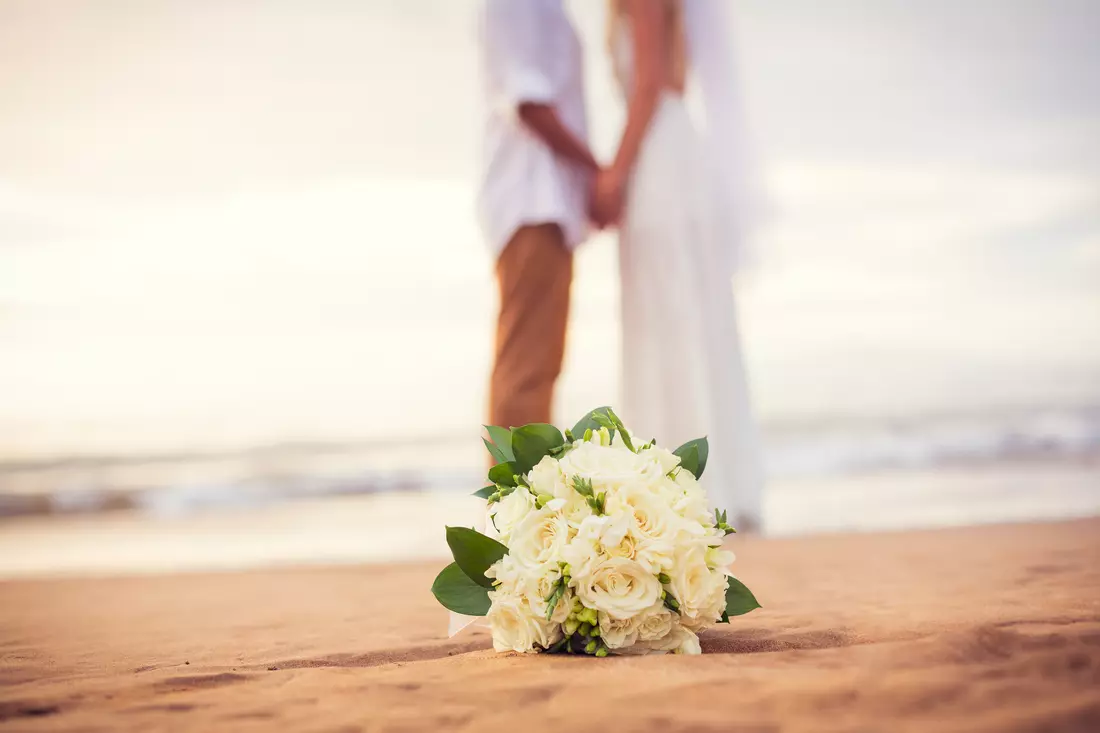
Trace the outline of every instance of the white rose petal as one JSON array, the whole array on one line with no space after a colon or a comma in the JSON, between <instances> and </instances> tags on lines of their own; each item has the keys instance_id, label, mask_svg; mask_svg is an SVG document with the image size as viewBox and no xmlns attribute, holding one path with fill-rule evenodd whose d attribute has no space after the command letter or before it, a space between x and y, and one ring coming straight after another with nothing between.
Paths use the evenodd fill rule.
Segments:
<instances>
[{"instance_id":1,"label":"white rose petal","mask_svg":"<svg viewBox=\"0 0 1100 733\"><path fill-rule=\"evenodd\" d=\"M558 497L566 496L566 478L557 459L547 455L542 458L538 464L526 475L532 490L535 494L546 494Z\"/></svg>"},{"instance_id":2,"label":"white rose petal","mask_svg":"<svg viewBox=\"0 0 1100 733\"><path fill-rule=\"evenodd\" d=\"M658 602L647 611L638 617L637 632L639 641L653 641L663 638L668 635L675 623L675 616L662 602Z\"/></svg>"},{"instance_id":3,"label":"white rose petal","mask_svg":"<svg viewBox=\"0 0 1100 733\"><path fill-rule=\"evenodd\" d=\"M612 650L617 650L632 646L638 638L639 617L635 616L624 620L620 620L613 618L606 613L600 612L598 616L600 632L600 637L608 648Z\"/></svg>"},{"instance_id":4,"label":"white rose petal","mask_svg":"<svg viewBox=\"0 0 1100 733\"><path fill-rule=\"evenodd\" d=\"M721 614L720 608L715 615L714 610L719 596L724 597L725 588L727 581L724 572L712 570L706 563L704 550L700 547L692 547L675 558L674 566L669 574L671 579L670 590L679 604L682 623L698 631L715 622Z\"/></svg>"},{"instance_id":5,"label":"white rose petal","mask_svg":"<svg viewBox=\"0 0 1100 733\"><path fill-rule=\"evenodd\" d=\"M495 591L489 593L492 604L486 618L490 626L495 650L499 652L512 651L524 653L547 648L561 638L560 625L538 616L521 596Z\"/></svg>"},{"instance_id":6,"label":"white rose petal","mask_svg":"<svg viewBox=\"0 0 1100 733\"><path fill-rule=\"evenodd\" d=\"M522 487L518 487L514 491L490 506L489 512L492 518L491 524L495 529L502 543L508 545L514 527L535 508L535 500L529 491Z\"/></svg>"},{"instance_id":7,"label":"white rose petal","mask_svg":"<svg viewBox=\"0 0 1100 733\"><path fill-rule=\"evenodd\" d=\"M575 592L585 606L605 613L615 620L626 620L650 607L660 596L661 586L656 577L647 571L638 562L618 557L613 557L600 560L583 580L575 578Z\"/></svg>"},{"instance_id":8,"label":"white rose petal","mask_svg":"<svg viewBox=\"0 0 1100 733\"><path fill-rule=\"evenodd\" d=\"M539 566L551 561L558 562L570 538L570 529L567 520L556 512L545 508L530 512L513 528L508 546L509 552L518 562L529 567Z\"/></svg>"}]
</instances>

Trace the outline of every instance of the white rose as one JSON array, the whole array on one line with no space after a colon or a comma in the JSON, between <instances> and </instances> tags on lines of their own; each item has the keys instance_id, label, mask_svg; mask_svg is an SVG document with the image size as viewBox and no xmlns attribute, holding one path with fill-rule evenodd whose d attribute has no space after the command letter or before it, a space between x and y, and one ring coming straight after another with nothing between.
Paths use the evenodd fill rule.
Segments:
<instances>
[{"instance_id":1,"label":"white rose","mask_svg":"<svg viewBox=\"0 0 1100 733\"><path fill-rule=\"evenodd\" d=\"M673 650L675 654L697 655L701 654L701 646L697 635L688 629L681 627L679 631L675 633L679 643Z\"/></svg>"},{"instance_id":2,"label":"white rose","mask_svg":"<svg viewBox=\"0 0 1100 733\"><path fill-rule=\"evenodd\" d=\"M559 462L562 471L568 476L580 476L591 479L595 491L612 491L622 484L637 482L640 477L640 465L638 456L629 450L620 441L608 446L604 446L589 442L579 442L574 448L563 455Z\"/></svg>"},{"instance_id":3,"label":"white rose","mask_svg":"<svg viewBox=\"0 0 1100 733\"><path fill-rule=\"evenodd\" d=\"M528 481L534 494L546 494L561 498L566 497L569 488L564 474L557 459L547 455L542 458L536 466L531 469L527 476Z\"/></svg>"},{"instance_id":4,"label":"white rose","mask_svg":"<svg viewBox=\"0 0 1100 733\"><path fill-rule=\"evenodd\" d=\"M671 579L670 591L679 604L682 623L695 628L715 622L715 616L710 615L718 593L724 594L726 579L724 573L712 570L706 563L704 548L697 545L689 547L675 558L673 567L668 573Z\"/></svg>"},{"instance_id":5,"label":"white rose","mask_svg":"<svg viewBox=\"0 0 1100 733\"><path fill-rule=\"evenodd\" d=\"M528 583L524 568L510 554L506 554L499 560L488 568L485 572L485 576L497 582L493 585L496 591L508 594L519 594L525 589Z\"/></svg>"},{"instance_id":6,"label":"white rose","mask_svg":"<svg viewBox=\"0 0 1100 733\"><path fill-rule=\"evenodd\" d=\"M671 565L673 545L663 540L654 540L635 532L635 521L632 514L621 512L614 515L592 516L582 522L573 543L585 543L571 550L569 562L574 565L574 576L583 577L591 570L590 561L599 556L620 557L637 561L651 574L658 575L664 567Z\"/></svg>"},{"instance_id":7,"label":"white rose","mask_svg":"<svg viewBox=\"0 0 1100 733\"><path fill-rule=\"evenodd\" d=\"M608 648L612 650L623 649L634 645L638 638L639 617L635 616L623 620L613 618L604 612L598 612L598 618L600 633L600 637Z\"/></svg>"},{"instance_id":8,"label":"white rose","mask_svg":"<svg viewBox=\"0 0 1100 733\"><path fill-rule=\"evenodd\" d=\"M668 635L675 623L675 615L665 606L663 602L659 601L652 606L649 610L638 617L637 632L639 641L652 641L661 639Z\"/></svg>"},{"instance_id":9,"label":"white rose","mask_svg":"<svg viewBox=\"0 0 1100 733\"><path fill-rule=\"evenodd\" d=\"M561 568L557 561L550 561L539 566L525 567L522 572L521 591L533 611L541 617L545 617L547 609L547 598L551 596L561 576ZM568 618L572 603L572 595L567 592L559 600L550 619L560 624Z\"/></svg>"},{"instance_id":10,"label":"white rose","mask_svg":"<svg viewBox=\"0 0 1100 733\"><path fill-rule=\"evenodd\" d=\"M602 559L587 577L580 579L574 578L576 594L585 606L602 611L617 620L625 620L650 607L660 596L661 586L656 577L635 561L617 557Z\"/></svg>"},{"instance_id":11,"label":"white rose","mask_svg":"<svg viewBox=\"0 0 1100 733\"><path fill-rule=\"evenodd\" d=\"M680 458L667 449L661 447L653 446L640 454L648 460L654 461L657 465L660 474L665 475L680 465Z\"/></svg>"},{"instance_id":12,"label":"white rose","mask_svg":"<svg viewBox=\"0 0 1100 733\"><path fill-rule=\"evenodd\" d=\"M635 648L646 653L658 653L673 652L679 654L701 654L701 649L696 634L674 622L668 634L659 639L651 641L639 641Z\"/></svg>"},{"instance_id":13,"label":"white rose","mask_svg":"<svg viewBox=\"0 0 1100 733\"><path fill-rule=\"evenodd\" d=\"M674 513L664 498L643 486L632 485L623 487L613 495L608 497L605 510L611 515L626 514L633 518L633 534L641 539L670 540L676 536L686 523Z\"/></svg>"},{"instance_id":14,"label":"white rose","mask_svg":"<svg viewBox=\"0 0 1100 733\"><path fill-rule=\"evenodd\" d=\"M535 500L529 491L522 487L518 487L505 497L490 506L489 512L492 519L492 523L502 543L508 545L514 526L535 509Z\"/></svg>"},{"instance_id":15,"label":"white rose","mask_svg":"<svg viewBox=\"0 0 1100 733\"><path fill-rule=\"evenodd\" d=\"M515 557L518 562L529 567L541 566L548 562L558 562L570 538L570 529L567 521L559 514L547 508L529 512L512 530L509 544L509 554Z\"/></svg>"},{"instance_id":16,"label":"white rose","mask_svg":"<svg viewBox=\"0 0 1100 733\"><path fill-rule=\"evenodd\" d=\"M489 593L492 604L486 618L490 626L494 647L497 652L511 651L522 652L536 651L536 647L547 648L561 638L560 625L539 617L522 597L498 591L494 591Z\"/></svg>"},{"instance_id":17,"label":"white rose","mask_svg":"<svg viewBox=\"0 0 1100 733\"><path fill-rule=\"evenodd\" d=\"M735 560L735 556L733 552L724 549L719 545L710 547L706 550L705 557L707 563L711 568L719 570L729 575L729 567ZM722 540L718 538L719 543Z\"/></svg>"},{"instance_id":18,"label":"white rose","mask_svg":"<svg viewBox=\"0 0 1100 733\"><path fill-rule=\"evenodd\" d=\"M712 626L719 620L725 610L726 604L725 594L728 584L728 577L722 572L711 570L713 582L710 594L705 598L695 618L683 617L683 625L696 632L700 632Z\"/></svg>"}]
</instances>

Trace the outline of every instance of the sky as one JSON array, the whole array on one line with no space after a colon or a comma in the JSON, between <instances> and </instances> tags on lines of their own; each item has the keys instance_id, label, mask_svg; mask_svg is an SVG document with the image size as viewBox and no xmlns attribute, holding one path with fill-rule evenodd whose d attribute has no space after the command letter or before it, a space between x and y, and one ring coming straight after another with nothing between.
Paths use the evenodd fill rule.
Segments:
<instances>
[{"instance_id":1,"label":"sky","mask_svg":"<svg viewBox=\"0 0 1100 733\"><path fill-rule=\"evenodd\" d=\"M473 0L266 1L222 0L4 0L0 5L0 456L155 450L299 440L452 434L475 429L482 415L495 298L491 269L474 220L478 94ZM771 223L757 243L758 264L738 285L750 372L759 411L769 423L1100 404L1100 6L1084 0L785 2L735 2L735 34L754 142L773 206ZM563 416L609 402L617 386L614 239L604 234L579 254L568 362L557 403ZM589 105L597 152L609 155L623 117L602 49L602 2L575 0L569 6L585 41Z\"/></svg>"}]
</instances>

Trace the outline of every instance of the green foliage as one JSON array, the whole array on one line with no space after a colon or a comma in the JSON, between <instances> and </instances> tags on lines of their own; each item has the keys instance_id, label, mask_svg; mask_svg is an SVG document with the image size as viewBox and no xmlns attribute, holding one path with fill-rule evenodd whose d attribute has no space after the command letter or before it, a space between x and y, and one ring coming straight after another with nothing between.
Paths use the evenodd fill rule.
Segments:
<instances>
[{"instance_id":1,"label":"green foliage","mask_svg":"<svg viewBox=\"0 0 1100 733\"><path fill-rule=\"evenodd\" d=\"M727 513L725 510L720 511L716 508L714 511L715 517L715 526L724 533L724 536L732 533L736 533L736 529L728 524Z\"/></svg>"},{"instance_id":2,"label":"green foliage","mask_svg":"<svg viewBox=\"0 0 1100 733\"><path fill-rule=\"evenodd\" d=\"M743 615L761 607L754 595L745 585L731 575L728 579L729 583L726 593L726 607L723 619L728 622L728 617Z\"/></svg>"},{"instance_id":3,"label":"green foliage","mask_svg":"<svg viewBox=\"0 0 1100 733\"><path fill-rule=\"evenodd\" d=\"M493 564L502 558L509 551L506 546L474 530L463 527L446 527L447 541L456 563L472 581L485 588L492 588L492 581L485 576L485 571Z\"/></svg>"},{"instance_id":4,"label":"green foliage","mask_svg":"<svg viewBox=\"0 0 1100 733\"><path fill-rule=\"evenodd\" d=\"M583 436L588 429L594 431L606 425L614 437L614 427L610 420L608 413L611 408L606 406L601 406L590 411L576 423L570 432L575 438L579 438Z\"/></svg>"},{"instance_id":5,"label":"green foliage","mask_svg":"<svg viewBox=\"0 0 1100 733\"><path fill-rule=\"evenodd\" d=\"M700 479L704 472L709 454L709 446L707 437L689 441L672 452L681 459L681 466L694 475L696 479Z\"/></svg>"},{"instance_id":6,"label":"green foliage","mask_svg":"<svg viewBox=\"0 0 1100 733\"><path fill-rule=\"evenodd\" d=\"M511 437L511 446L514 456L512 462L515 468L515 473L522 475L529 471L554 449L561 447L564 443L564 438L560 431L552 425L540 423L533 423L512 430Z\"/></svg>"},{"instance_id":7,"label":"green foliage","mask_svg":"<svg viewBox=\"0 0 1100 733\"><path fill-rule=\"evenodd\" d=\"M451 563L440 572L432 586L432 592L441 605L457 613L473 616L483 616L487 614L491 605L488 595L488 590L470 579L457 563Z\"/></svg>"},{"instance_id":8,"label":"green foliage","mask_svg":"<svg viewBox=\"0 0 1100 733\"><path fill-rule=\"evenodd\" d=\"M485 499L487 499L497 491L497 487L495 485L491 485L482 488L477 491L472 493L472 496L476 496Z\"/></svg>"},{"instance_id":9,"label":"green foliage","mask_svg":"<svg viewBox=\"0 0 1100 733\"><path fill-rule=\"evenodd\" d=\"M581 476L573 476L572 488L585 499L587 503L597 515L605 514L606 492L601 492L596 494L591 480Z\"/></svg>"},{"instance_id":10,"label":"green foliage","mask_svg":"<svg viewBox=\"0 0 1100 733\"><path fill-rule=\"evenodd\" d=\"M611 408L606 408L606 416L610 425L603 425L613 432L617 430L625 446L632 452L637 452L633 445L629 434L621 420Z\"/></svg>"},{"instance_id":11,"label":"green foliage","mask_svg":"<svg viewBox=\"0 0 1100 733\"><path fill-rule=\"evenodd\" d=\"M488 473L488 479L498 486L515 487L517 484L515 477L517 473L515 465L510 462L499 463L492 467Z\"/></svg>"},{"instance_id":12,"label":"green foliage","mask_svg":"<svg viewBox=\"0 0 1100 733\"><path fill-rule=\"evenodd\" d=\"M485 428L489 436L489 440L497 448L500 453L499 461L510 461L514 460L511 443L511 432L509 428L487 425Z\"/></svg>"},{"instance_id":13,"label":"green foliage","mask_svg":"<svg viewBox=\"0 0 1100 733\"><path fill-rule=\"evenodd\" d=\"M496 463L501 463L506 462L509 460L501 449L487 439L483 438L483 442L489 452L492 456Z\"/></svg>"}]
</instances>

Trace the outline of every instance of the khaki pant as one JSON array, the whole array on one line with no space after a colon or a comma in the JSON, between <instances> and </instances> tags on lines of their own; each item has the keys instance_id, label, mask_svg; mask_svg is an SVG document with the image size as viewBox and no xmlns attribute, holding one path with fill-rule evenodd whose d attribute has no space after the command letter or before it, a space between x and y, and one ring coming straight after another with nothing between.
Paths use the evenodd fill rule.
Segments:
<instances>
[{"instance_id":1,"label":"khaki pant","mask_svg":"<svg viewBox=\"0 0 1100 733\"><path fill-rule=\"evenodd\" d=\"M511 427L536 422L550 422L554 384L560 372L563 360L572 273L572 254L566 247L561 229L556 224L542 224L519 228L498 259L496 268L500 294L500 309L496 333L495 354L489 393L489 424Z\"/></svg>"}]
</instances>

